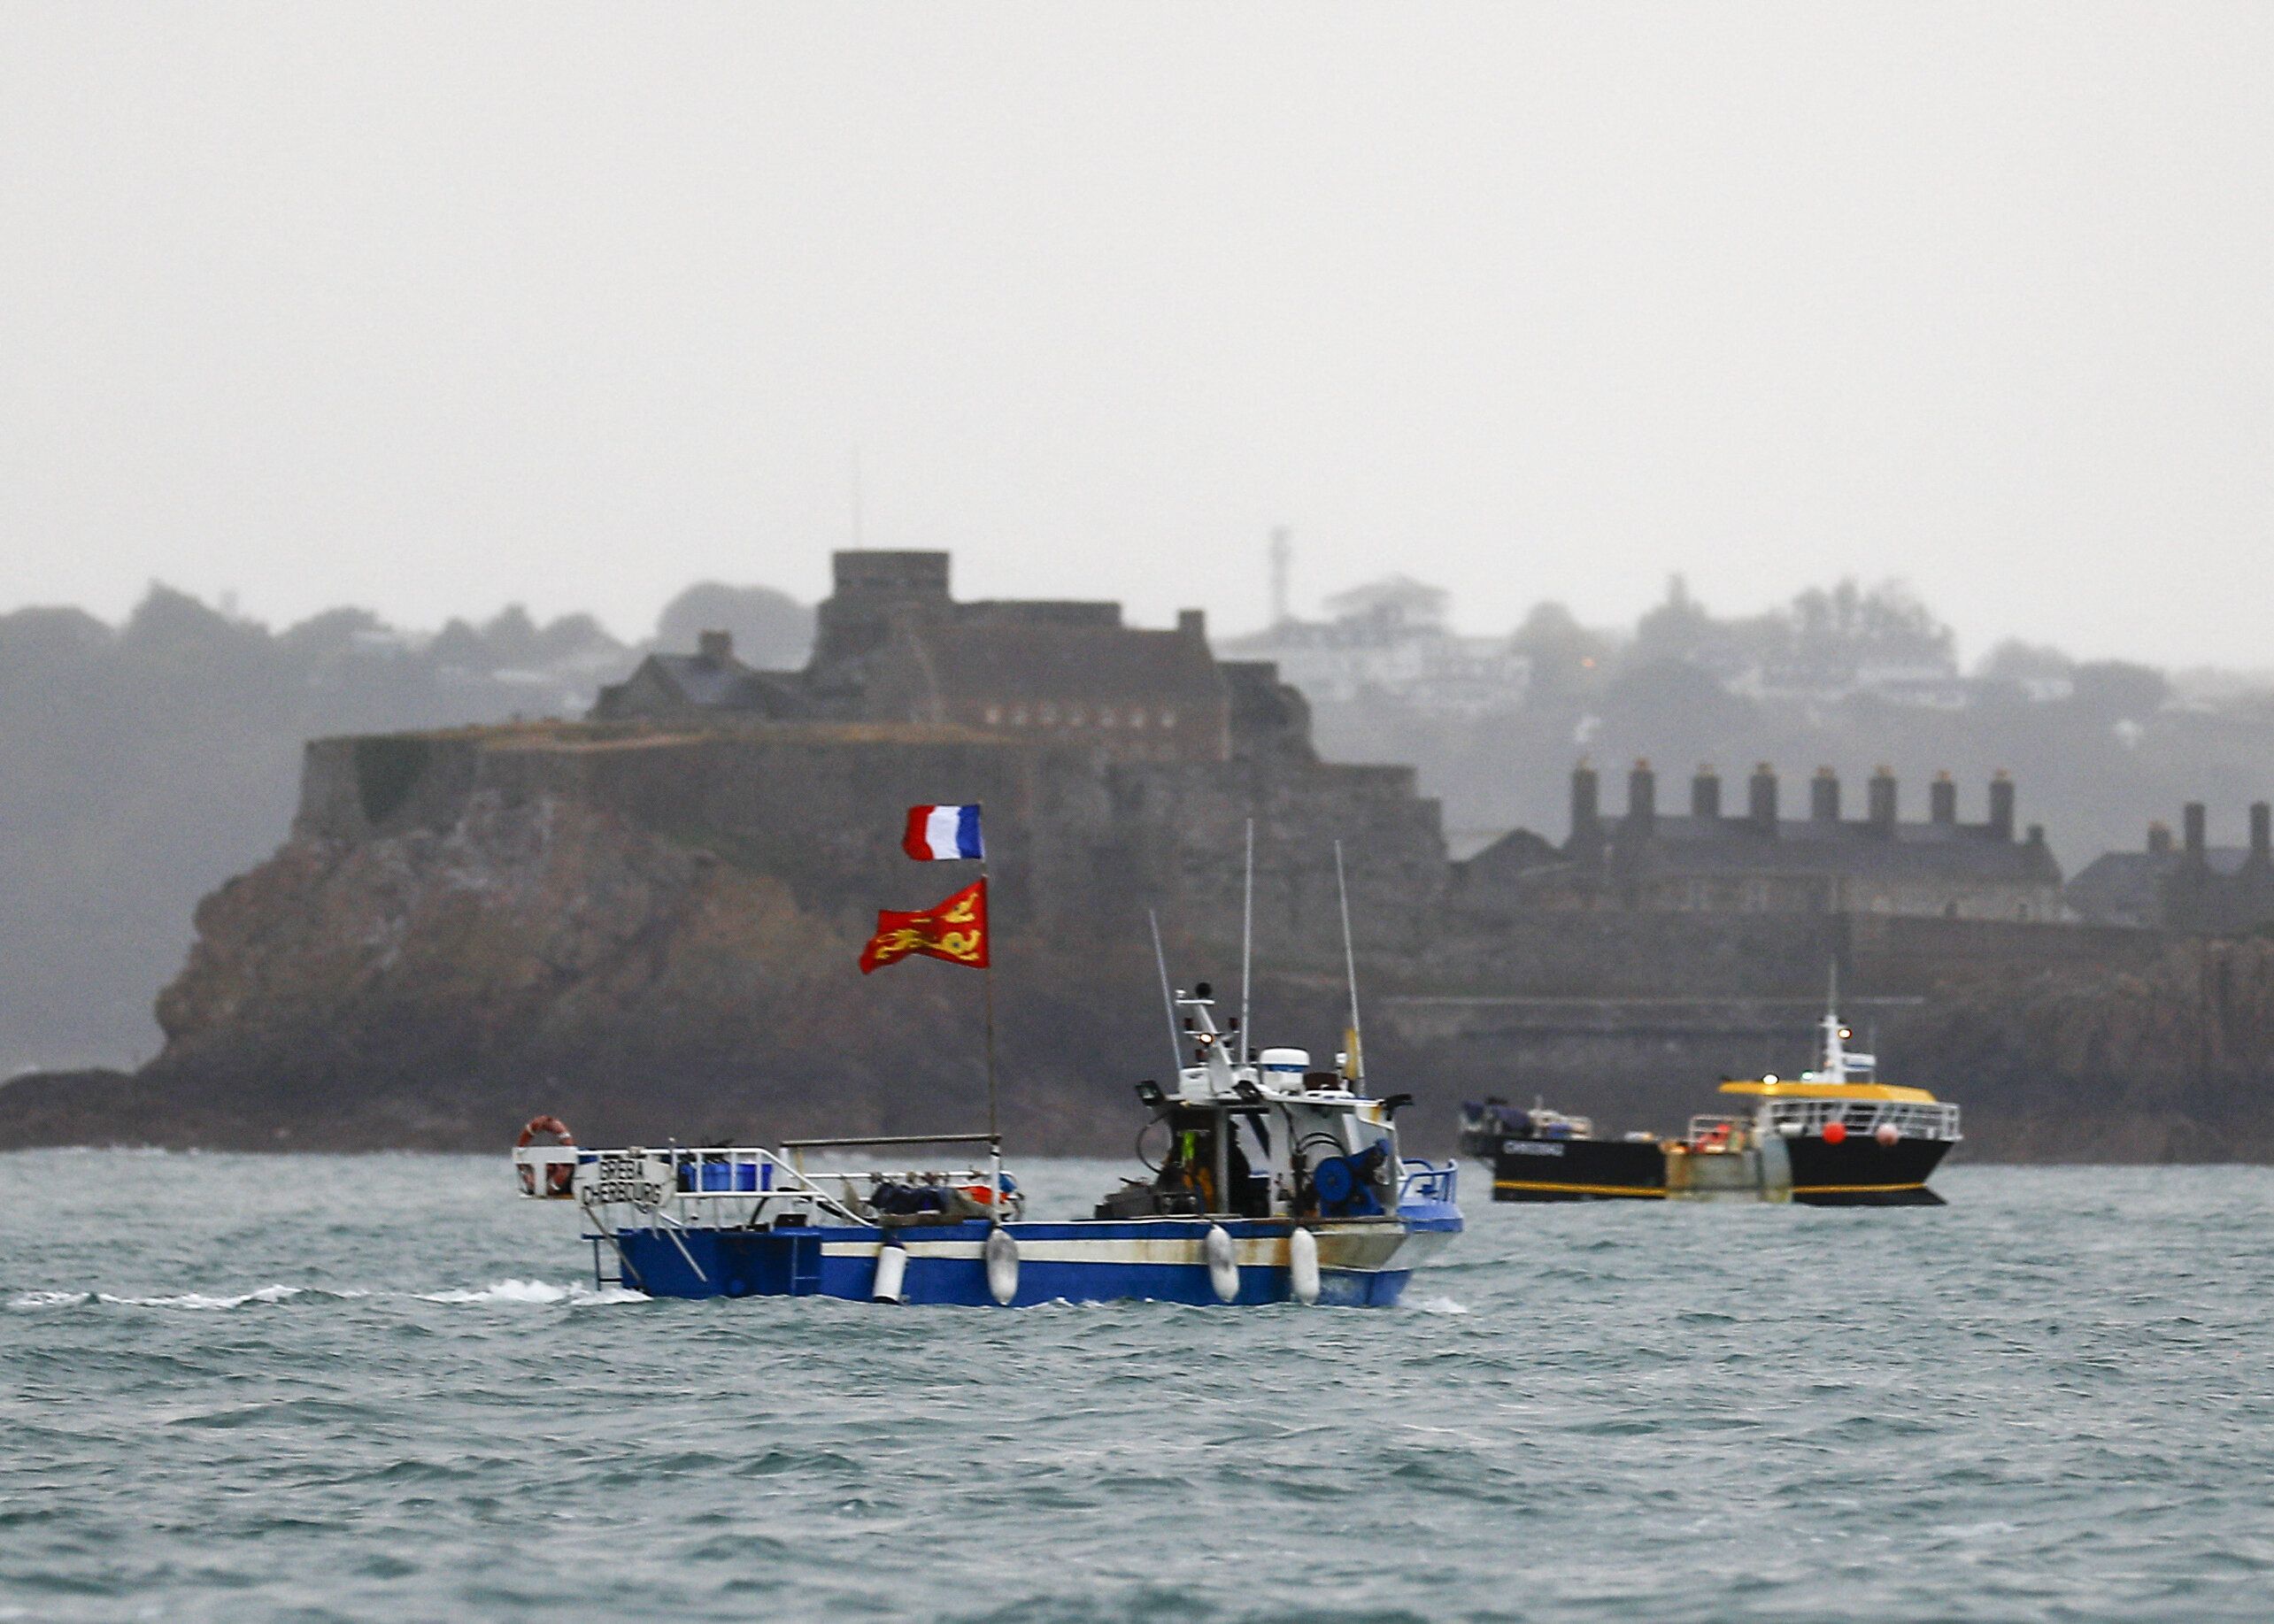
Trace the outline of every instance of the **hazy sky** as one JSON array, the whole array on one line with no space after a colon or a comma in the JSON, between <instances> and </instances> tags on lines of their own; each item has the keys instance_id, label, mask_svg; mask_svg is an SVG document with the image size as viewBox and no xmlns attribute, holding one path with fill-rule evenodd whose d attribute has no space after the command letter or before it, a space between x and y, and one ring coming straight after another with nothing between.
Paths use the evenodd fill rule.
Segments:
<instances>
[{"instance_id":1,"label":"hazy sky","mask_svg":"<svg viewBox=\"0 0 2274 1624\"><path fill-rule=\"evenodd\" d=\"M1463 625L1499 630L1546 596L1600 621L1630 617L1680 568L1711 607L1748 610L1841 573L1906 577L1980 650L2005 633L2163 660L2266 665L2274 569L2274 5L109 5L15 3L0 19L0 604L73 601L115 616L157 577L279 622L348 600L415 626L522 600L541 614L582 607L634 635L690 579L769 581L812 597L852 532L856 447L868 544L953 548L961 594L1119 596L1148 622L1204 602L1224 627L1261 618L1268 527L1295 529L1298 604L1395 567L1452 587Z\"/></svg>"}]
</instances>

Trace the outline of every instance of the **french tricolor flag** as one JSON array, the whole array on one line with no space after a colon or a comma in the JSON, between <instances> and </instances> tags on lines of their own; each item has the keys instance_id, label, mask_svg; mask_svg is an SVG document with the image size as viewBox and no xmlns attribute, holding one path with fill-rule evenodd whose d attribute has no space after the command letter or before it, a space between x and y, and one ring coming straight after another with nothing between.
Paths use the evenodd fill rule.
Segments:
<instances>
[{"instance_id":1,"label":"french tricolor flag","mask_svg":"<svg viewBox=\"0 0 2274 1624\"><path fill-rule=\"evenodd\" d=\"M960 805L915 805L909 809L902 848L911 858L921 861L983 858L984 855L982 839L979 804Z\"/></svg>"}]
</instances>

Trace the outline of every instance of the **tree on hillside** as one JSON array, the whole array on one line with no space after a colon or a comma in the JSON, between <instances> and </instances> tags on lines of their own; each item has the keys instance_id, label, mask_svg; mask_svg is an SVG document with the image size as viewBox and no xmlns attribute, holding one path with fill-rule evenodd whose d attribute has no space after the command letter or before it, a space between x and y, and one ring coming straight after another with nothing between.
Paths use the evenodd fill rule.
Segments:
<instances>
[{"instance_id":1,"label":"tree on hillside","mask_svg":"<svg viewBox=\"0 0 2274 1624\"><path fill-rule=\"evenodd\" d=\"M690 586L669 602L658 620L655 644L667 652L692 652L702 630L725 630L732 635L737 658L759 669L785 670L803 666L809 653L813 634L813 612L782 592L761 586L736 587L713 581Z\"/></svg>"},{"instance_id":2,"label":"tree on hillside","mask_svg":"<svg viewBox=\"0 0 2274 1624\"><path fill-rule=\"evenodd\" d=\"M1581 625L1564 604L1546 600L1535 605L1510 639L1510 650L1530 660L1532 692L1537 701L1553 704L1596 684L1607 672L1613 648L1608 638Z\"/></svg>"},{"instance_id":3,"label":"tree on hillside","mask_svg":"<svg viewBox=\"0 0 2274 1624\"><path fill-rule=\"evenodd\" d=\"M2073 704L2078 712L2098 720L2142 722L2155 716L2170 696L2170 683L2162 673L2147 666L2122 660L2080 663L2073 668Z\"/></svg>"}]
</instances>

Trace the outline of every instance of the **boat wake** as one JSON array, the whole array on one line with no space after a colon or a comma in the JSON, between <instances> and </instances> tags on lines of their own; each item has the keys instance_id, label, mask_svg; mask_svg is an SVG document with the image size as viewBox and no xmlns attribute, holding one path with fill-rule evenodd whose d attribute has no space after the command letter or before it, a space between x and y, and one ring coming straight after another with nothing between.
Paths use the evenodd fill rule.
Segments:
<instances>
[{"instance_id":1,"label":"boat wake","mask_svg":"<svg viewBox=\"0 0 2274 1624\"><path fill-rule=\"evenodd\" d=\"M482 1288L447 1289L433 1292L377 1292L362 1289L331 1289L272 1284L240 1293L212 1294L195 1291L149 1296L129 1296L85 1290L44 1289L19 1292L8 1299L7 1308L21 1312L96 1306L144 1308L209 1312L281 1305L300 1298L339 1302L394 1297L451 1305L566 1305L580 1307L649 1301L644 1294L617 1288L597 1289L579 1285L558 1285L536 1281L503 1280Z\"/></svg>"},{"instance_id":2,"label":"boat wake","mask_svg":"<svg viewBox=\"0 0 2274 1624\"><path fill-rule=\"evenodd\" d=\"M560 1286L541 1281L505 1279L480 1289L460 1289L415 1294L420 1300L451 1305L548 1305L566 1304L574 1307L648 1302L652 1299L644 1293L619 1287L596 1289L581 1285Z\"/></svg>"}]
</instances>

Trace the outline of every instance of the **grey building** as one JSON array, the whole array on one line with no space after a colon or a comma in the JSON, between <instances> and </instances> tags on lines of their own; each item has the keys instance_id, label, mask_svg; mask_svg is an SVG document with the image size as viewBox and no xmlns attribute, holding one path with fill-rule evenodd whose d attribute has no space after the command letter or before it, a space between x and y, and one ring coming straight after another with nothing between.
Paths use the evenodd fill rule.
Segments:
<instances>
[{"instance_id":1,"label":"grey building","mask_svg":"<svg viewBox=\"0 0 2274 1624\"><path fill-rule=\"evenodd\" d=\"M1743 805L1725 804L1722 779L1708 766L1692 777L1686 810L1661 810L1653 769L1639 761L1630 774L1625 813L1614 817L1601 809L1598 774L1583 761L1572 776L1570 833L1561 848L1517 830L1462 865L1462 891L1470 900L1571 907L1615 906L1654 912L1865 913L2023 921L2065 920L2061 870L2037 826L2016 836L2015 785L2001 774L1992 781L1982 822L1959 821L1957 787L1945 773L1931 782L1924 820L1901 819L1898 781L1884 767L1868 781L1862 817L1845 816L1842 784L1828 767L1810 780L1805 816L1786 816L1778 776L1765 762L1747 779Z\"/></svg>"},{"instance_id":2,"label":"grey building","mask_svg":"<svg viewBox=\"0 0 2274 1624\"><path fill-rule=\"evenodd\" d=\"M2169 929L2192 934L2239 935L2274 922L2274 834L2268 804L2261 801L2249 808L2249 844L2246 847L2213 847L2208 843L2207 810L2203 803L2189 803L2183 810L2184 843L2175 848L2168 824L2151 822L2142 850L2105 853L2080 872L2068 887L2069 901L2077 915L2093 923Z\"/></svg>"}]
</instances>

